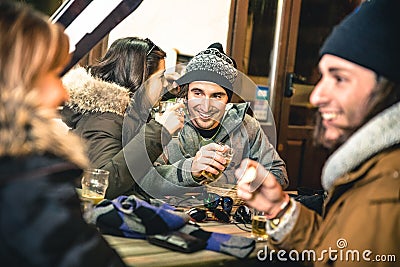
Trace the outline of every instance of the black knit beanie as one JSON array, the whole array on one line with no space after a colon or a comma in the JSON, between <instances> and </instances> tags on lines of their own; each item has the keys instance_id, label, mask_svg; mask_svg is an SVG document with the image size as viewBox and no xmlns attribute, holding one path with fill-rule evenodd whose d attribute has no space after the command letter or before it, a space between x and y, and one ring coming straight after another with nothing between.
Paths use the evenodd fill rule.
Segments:
<instances>
[{"instance_id":1,"label":"black knit beanie","mask_svg":"<svg viewBox=\"0 0 400 267\"><path fill-rule=\"evenodd\" d=\"M230 101L233 93L233 84L238 74L234 60L232 59L224 53L222 45L219 43L214 43L207 48L206 50L202 51L192 58L187 65L185 74L176 81L180 85L188 84L194 81L206 81L213 82L224 88Z\"/></svg>"},{"instance_id":2,"label":"black knit beanie","mask_svg":"<svg viewBox=\"0 0 400 267\"><path fill-rule=\"evenodd\" d=\"M369 69L395 82L400 82L400 27L399 23L400 19L400 0L367 0L358 7L353 13L348 16L338 25L334 29L330 35L326 40L320 51L320 55L331 54L342 58Z\"/></svg>"}]
</instances>

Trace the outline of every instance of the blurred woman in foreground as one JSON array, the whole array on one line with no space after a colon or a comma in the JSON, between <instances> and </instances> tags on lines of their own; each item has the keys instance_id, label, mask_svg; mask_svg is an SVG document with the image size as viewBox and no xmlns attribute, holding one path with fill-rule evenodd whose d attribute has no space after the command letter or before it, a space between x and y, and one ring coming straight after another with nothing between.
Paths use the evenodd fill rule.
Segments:
<instances>
[{"instance_id":1,"label":"blurred woman in foreground","mask_svg":"<svg viewBox=\"0 0 400 267\"><path fill-rule=\"evenodd\" d=\"M6 266L124 266L119 256L106 242L94 227L88 226L82 218L79 199L76 193L74 183L88 163L78 137L66 135L58 128L54 120L56 108L68 99L68 95L60 80L60 73L69 61L68 46L68 39L60 26L50 23L45 17L26 6L12 2L0 1L0 185L0 262Z\"/></svg>"}]
</instances>

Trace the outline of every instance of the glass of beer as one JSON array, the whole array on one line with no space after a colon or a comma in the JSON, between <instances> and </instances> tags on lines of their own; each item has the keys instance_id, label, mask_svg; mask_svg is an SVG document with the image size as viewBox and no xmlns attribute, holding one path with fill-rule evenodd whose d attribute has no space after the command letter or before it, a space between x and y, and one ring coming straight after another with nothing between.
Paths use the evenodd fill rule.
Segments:
<instances>
[{"instance_id":1,"label":"glass of beer","mask_svg":"<svg viewBox=\"0 0 400 267\"><path fill-rule=\"evenodd\" d=\"M181 98L174 98L176 99L172 99L165 101L161 101L158 103L158 107L156 113L155 111L154 117L156 120L168 109L175 105L175 104L180 103L186 104L185 101L185 99ZM184 116L185 110L184 108L180 108L175 111L180 115L178 116ZM172 133L172 138L178 138L179 134L180 131L178 131L173 134Z\"/></svg>"},{"instance_id":2,"label":"glass of beer","mask_svg":"<svg viewBox=\"0 0 400 267\"><path fill-rule=\"evenodd\" d=\"M251 236L257 240L255 241L265 241L269 238L266 232L266 227L267 219L264 212L255 209L253 210L252 221L252 227Z\"/></svg>"},{"instance_id":3,"label":"glass of beer","mask_svg":"<svg viewBox=\"0 0 400 267\"><path fill-rule=\"evenodd\" d=\"M82 188L81 195L83 199L91 201L95 205L99 203L100 201L104 199L107 187L108 187L108 182L109 172L105 170L97 169L88 169L84 171L81 181Z\"/></svg>"},{"instance_id":4,"label":"glass of beer","mask_svg":"<svg viewBox=\"0 0 400 267\"><path fill-rule=\"evenodd\" d=\"M224 146L224 150L221 154L225 157L226 163L224 164L225 168L229 165L232 160L234 153L233 149L227 145L226 145L222 143L218 143L219 145ZM201 174L202 174L202 176L206 178L206 179L202 181L202 184L207 184L212 182L216 180L221 176L223 171L219 170L218 174L214 174L203 170Z\"/></svg>"}]
</instances>

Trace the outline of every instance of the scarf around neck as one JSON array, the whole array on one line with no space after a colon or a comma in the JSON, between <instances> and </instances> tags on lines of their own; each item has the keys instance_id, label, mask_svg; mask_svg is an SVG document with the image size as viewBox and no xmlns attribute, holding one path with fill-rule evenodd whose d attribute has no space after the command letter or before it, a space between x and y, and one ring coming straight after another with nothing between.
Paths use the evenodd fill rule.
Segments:
<instances>
[{"instance_id":1,"label":"scarf around neck","mask_svg":"<svg viewBox=\"0 0 400 267\"><path fill-rule=\"evenodd\" d=\"M373 118L358 130L340 147L329 157L322 171L322 185L326 192L330 190L337 179L356 168L366 160L378 153L390 147L400 143L400 103L396 103Z\"/></svg>"}]
</instances>

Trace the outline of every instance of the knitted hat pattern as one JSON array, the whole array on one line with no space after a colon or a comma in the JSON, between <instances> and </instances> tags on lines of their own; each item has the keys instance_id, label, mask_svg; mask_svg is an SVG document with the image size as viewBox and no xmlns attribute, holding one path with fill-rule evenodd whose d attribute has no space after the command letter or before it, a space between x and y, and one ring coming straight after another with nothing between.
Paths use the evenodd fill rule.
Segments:
<instances>
[{"instance_id":1,"label":"knitted hat pattern","mask_svg":"<svg viewBox=\"0 0 400 267\"><path fill-rule=\"evenodd\" d=\"M190 83L194 81L206 81L213 82L229 90L226 92L231 95L233 93L228 91L233 91L233 84L237 78L238 72L234 65L234 61L222 51L222 44L216 43L209 46L206 50L202 51L192 58L187 65L185 74L180 78L176 81L180 85Z\"/></svg>"},{"instance_id":2,"label":"knitted hat pattern","mask_svg":"<svg viewBox=\"0 0 400 267\"><path fill-rule=\"evenodd\" d=\"M224 77L232 84L233 84L237 76L237 70L233 66L233 61L227 56L219 51L215 48L210 48L203 51L196 55L187 67L187 72L198 70L202 70L215 72Z\"/></svg>"}]
</instances>

